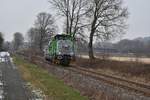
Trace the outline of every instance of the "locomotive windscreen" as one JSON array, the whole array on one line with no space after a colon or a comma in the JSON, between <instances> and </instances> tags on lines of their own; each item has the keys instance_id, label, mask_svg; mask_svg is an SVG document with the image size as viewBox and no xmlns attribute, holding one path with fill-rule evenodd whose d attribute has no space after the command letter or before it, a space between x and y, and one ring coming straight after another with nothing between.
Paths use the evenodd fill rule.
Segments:
<instances>
[{"instance_id":1,"label":"locomotive windscreen","mask_svg":"<svg viewBox=\"0 0 150 100\"><path fill-rule=\"evenodd\" d=\"M59 40L58 43L58 48L59 54L69 54L69 55L73 54L73 50L72 41L70 40Z\"/></svg>"}]
</instances>

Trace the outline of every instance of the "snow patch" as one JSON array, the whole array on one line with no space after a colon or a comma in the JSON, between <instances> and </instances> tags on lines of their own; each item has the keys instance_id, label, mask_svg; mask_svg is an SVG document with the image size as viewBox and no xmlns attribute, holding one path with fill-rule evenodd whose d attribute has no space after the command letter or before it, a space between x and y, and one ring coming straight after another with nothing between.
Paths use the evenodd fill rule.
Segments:
<instances>
[{"instance_id":1,"label":"snow patch","mask_svg":"<svg viewBox=\"0 0 150 100\"><path fill-rule=\"evenodd\" d=\"M27 83L26 86L28 89L29 87L29 91L30 90L32 95L32 99L30 100L45 100L46 96L44 95L43 91L34 87L33 86L31 83Z\"/></svg>"}]
</instances>

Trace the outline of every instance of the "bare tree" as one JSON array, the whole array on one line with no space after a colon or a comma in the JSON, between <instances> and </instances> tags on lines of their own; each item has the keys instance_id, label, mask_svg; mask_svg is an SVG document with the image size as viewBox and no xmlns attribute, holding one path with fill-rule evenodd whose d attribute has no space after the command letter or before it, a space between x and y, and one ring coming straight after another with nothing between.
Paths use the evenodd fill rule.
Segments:
<instances>
[{"instance_id":1,"label":"bare tree","mask_svg":"<svg viewBox=\"0 0 150 100\"><path fill-rule=\"evenodd\" d=\"M15 51L19 49L23 44L24 42L24 38L22 34L18 32L17 32L15 33L14 33L13 46L13 47Z\"/></svg>"},{"instance_id":2,"label":"bare tree","mask_svg":"<svg viewBox=\"0 0 150 100\"><path fill-rule=\"evenodd\" d=\"M0 50L4 49L3 48L3 44L4 40L2 33L0 31Z\"/></svg>"},{"instance_id":3,"label":"bare tree","mask_svg":"<svg viewBox=\"0 0 150 100\"><path fill-rule=\"evenodd\" d=\"M35 35L31 35L33 36L37 36L35 37L31 37L34 38L35 41L39 43L38 46L39 44L39 48L42 52L44 44L48 42L50 38L54 33L56 31L56 27L54 23L54 19L51 14L43 12L41 14L40 12L37 16L37 18L35 22L35 27L34 31L36 32L33 33L33 32L30 33L32 33L34 34L35 33L37 34ZM34 30L29 30L31 31L33 31Z\"/></svg>"},{"instance_id":4,"label":"bare tree","mask_svg":"<svg viewBox=\"0 0 150 100\"><path fill-rule=\"evenodd\" d=\"M32 48L38 49L39 47L39 34L38 29L32 27L32 28L29 29L27 33L28 40L29 44L29 47Z\"/></svg>"},{"instance_id":5,"label":"bare tree","mask_svg":"<svg viewBox=\"0 0 150 100\"><path fill-rule=\"evenodd\" d=\"M89 0L90 3L89 8L91 12L90 11L89 15L91 22L89 41L89 57L90 59L94 59L93 48L93 41L94 37L96 37L102 39L109 39L113 36L117 35L119 33L123 33L123 32L125 28L125 21L128 15L127 8L123 7L122 2L122 0Z\"/></svg>"},{"instance_id":6,"label":"bare tree","mask_svg":"<svg viewBox=\"0 0 150 100\"><path fill-rule=\"evenodd\" d=\"M87 26L87 24L83 22L86 20L84 20L85 16L89 11L84 9L86 8L88 2L86 1L88 0L49 0L49 1L52 5L55 8L53 9L57 9L58 15L60 15L66 19L64 20L66 20L64 24L65 24L65 29L66 33L72 36L73 37L75 37L75 34L79 32L78 31L82 30L83 27Z\"/></svg>"}]
</instances>

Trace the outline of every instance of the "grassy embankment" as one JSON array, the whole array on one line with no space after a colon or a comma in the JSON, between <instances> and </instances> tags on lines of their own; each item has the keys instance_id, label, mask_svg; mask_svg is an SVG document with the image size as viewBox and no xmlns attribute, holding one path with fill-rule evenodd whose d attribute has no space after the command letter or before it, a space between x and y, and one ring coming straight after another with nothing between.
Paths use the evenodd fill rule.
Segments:
<instances>
[{"instance_id":1,"label":"grassy embankment","mask_svg":"<svg viewBox=\"0 0 150 100\"><path fill-rule=\"evenodd\" d=\"M29 82L34 86L37 88L40 88L45 94L46 95L51 99L49 100L87 100L87 98L82 96L81 96L79 92L75 90L70 87L66 86L63 81L61 81L52 75L51 75L45 70L41 68L39 68L39 67L24 60L19 57L14 57L14 62L18 67L21 73L22 73L22 77L28 82Z\"/></svg>"}]
</instances>

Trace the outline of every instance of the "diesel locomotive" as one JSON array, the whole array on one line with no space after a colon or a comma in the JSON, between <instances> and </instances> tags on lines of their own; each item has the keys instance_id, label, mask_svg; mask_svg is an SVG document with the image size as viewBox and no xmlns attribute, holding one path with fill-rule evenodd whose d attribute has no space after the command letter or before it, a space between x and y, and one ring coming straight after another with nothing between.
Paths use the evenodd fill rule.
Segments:
<instances>
[{"instance_id":1,"label":"diesel locomotive","mask_svg":"<svg viewBox=\"0 0 150 100\"><path fill-rule=\"evenodd\" d=\"M75 59L75 55L74 48L75 45L74 40L70 35L60 34L62 35L57 35L52 38L49 43L45 50L45 59L54 63L60 64L63 65L68 66L73 59Z\"/></svg>"}]
</instances>

